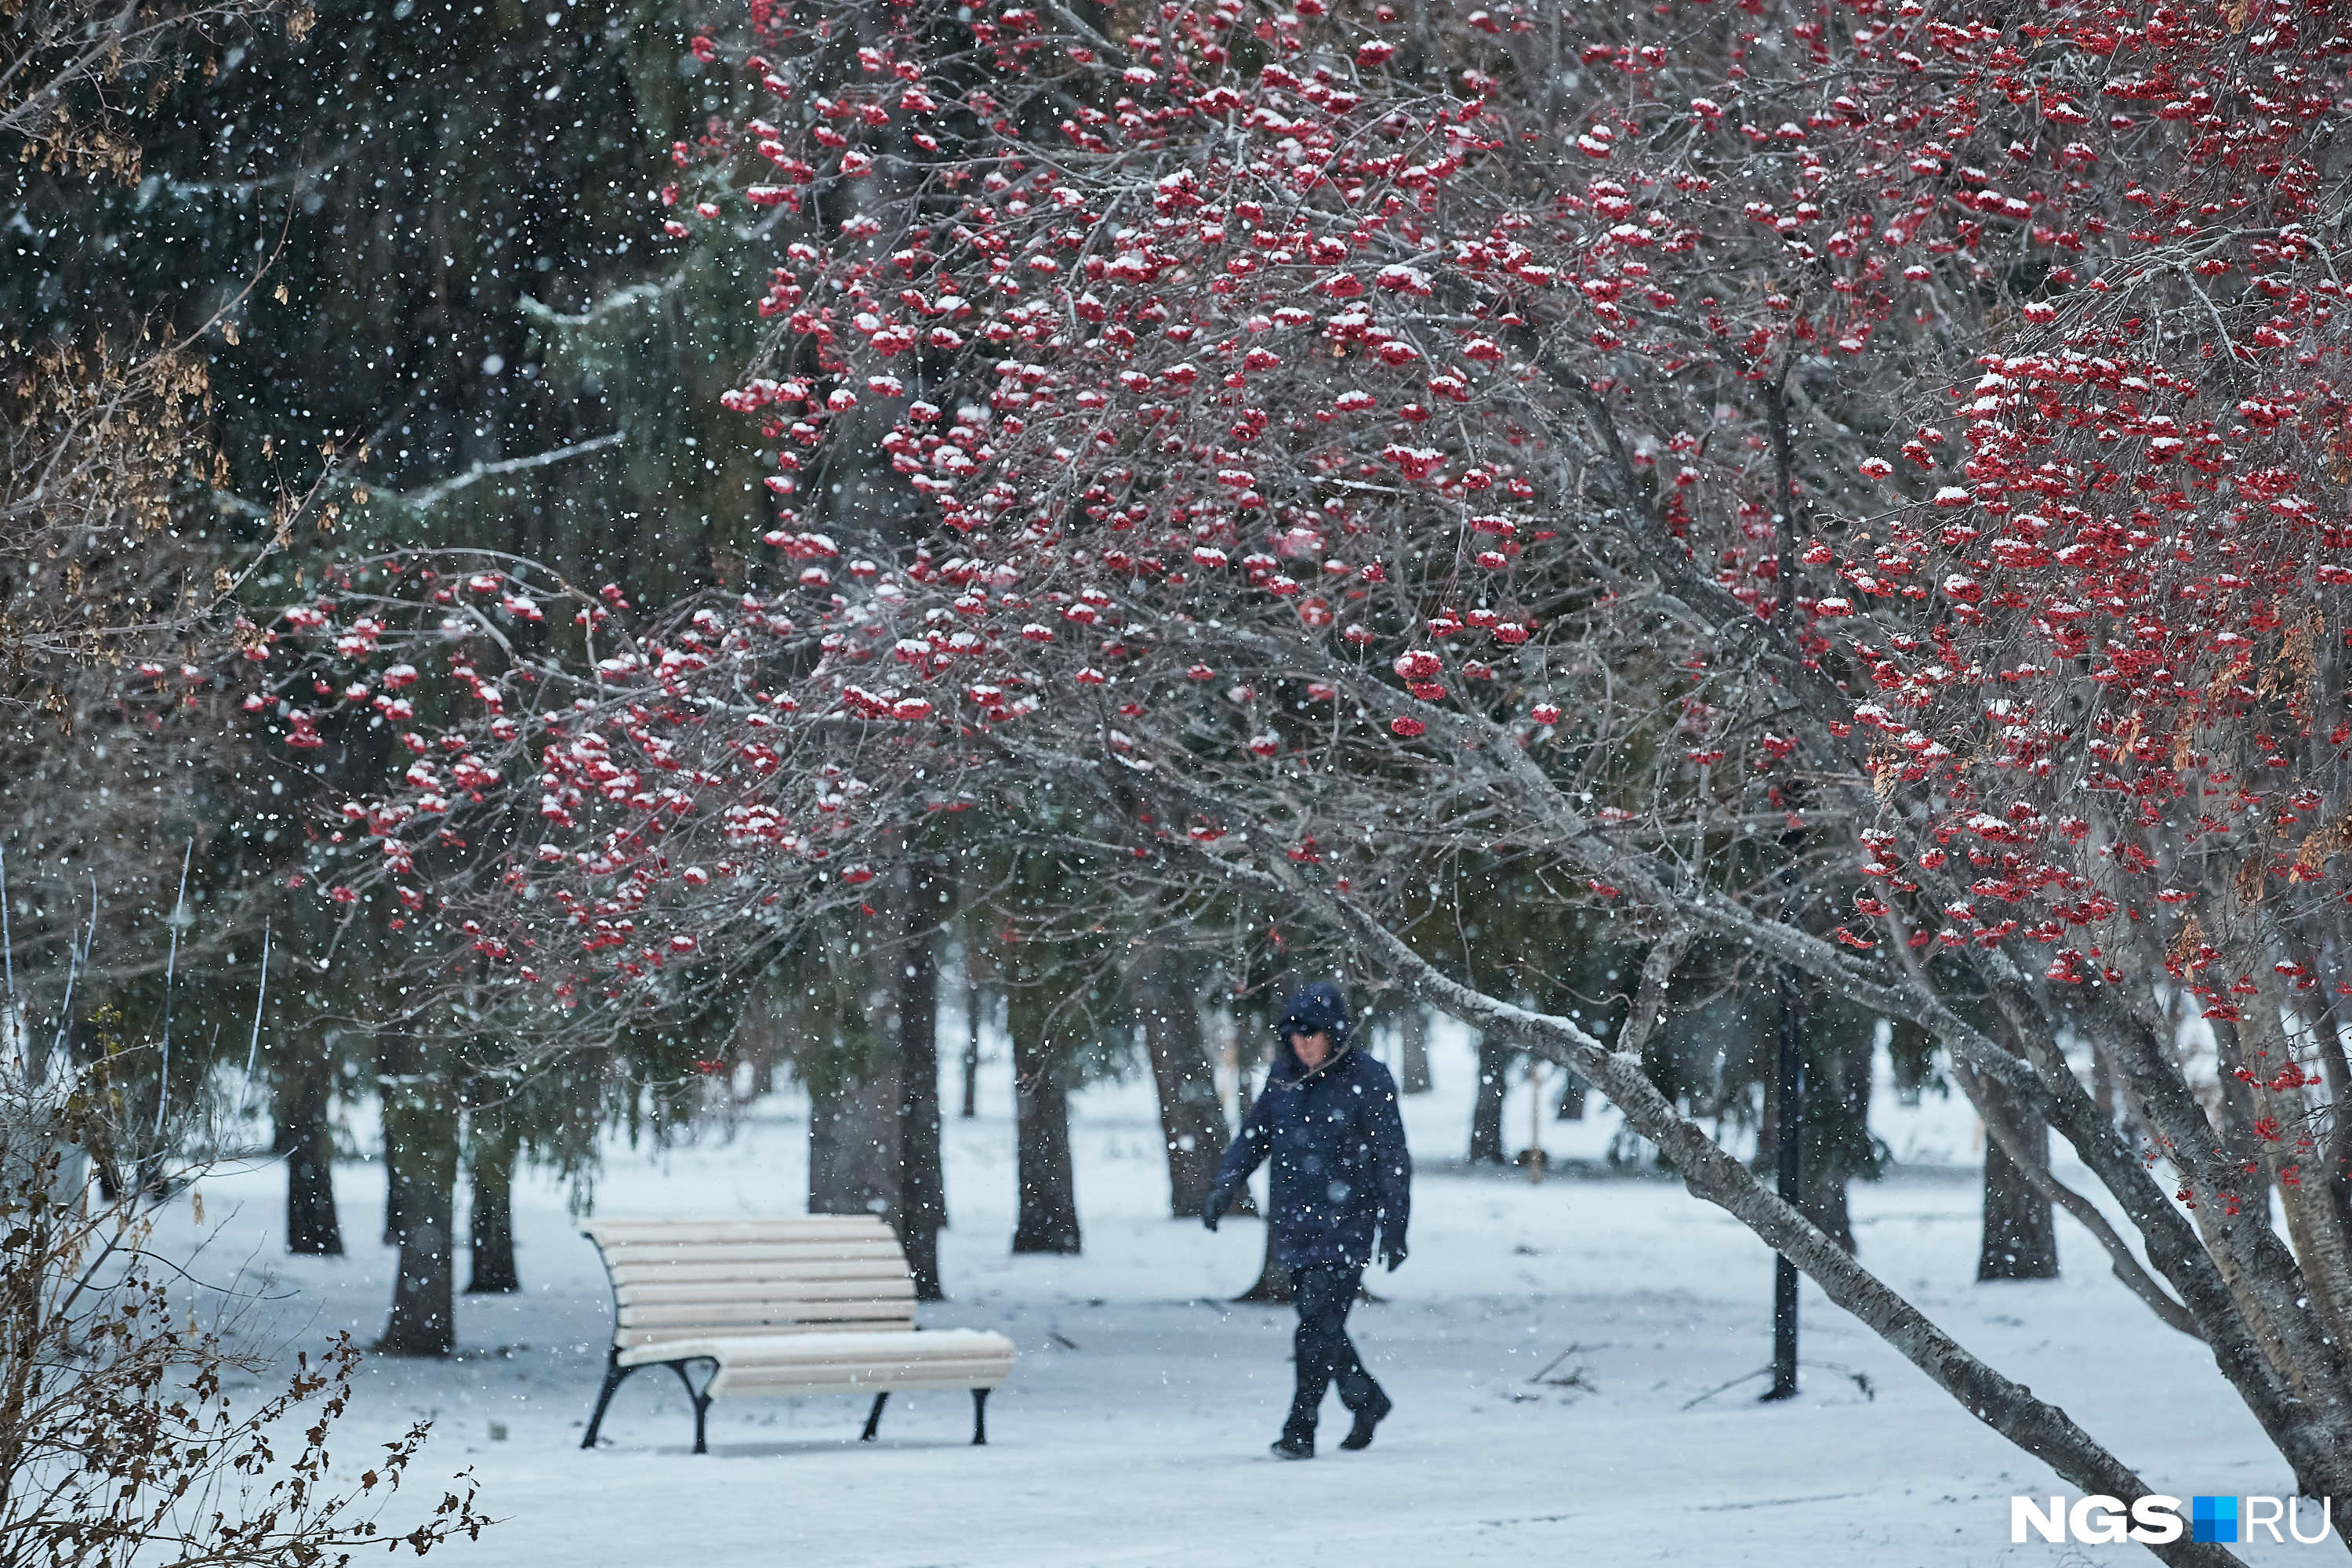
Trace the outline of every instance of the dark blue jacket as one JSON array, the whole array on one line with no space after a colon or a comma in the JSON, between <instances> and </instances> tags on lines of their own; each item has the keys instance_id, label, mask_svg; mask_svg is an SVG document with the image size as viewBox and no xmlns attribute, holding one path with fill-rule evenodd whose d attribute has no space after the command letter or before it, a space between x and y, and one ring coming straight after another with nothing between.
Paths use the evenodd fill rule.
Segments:
<instances>
[{"instance_id":1,"label":"dark blue jacket","mask_svg":"<svg viewBox=\"0 0 2352 1568\"><path fill-rule=\"evenodd\" d=\"M1362 1267L1372 1258L1376 1228L1391 1247L1403 1244L1408 1221L1411 1167L1394 1082L1388 1069L1345 1040L1323 1067L1309 1074L1294 1053L1286 1036L1281 1038L1265 1086L1220 1165L1215 1185L1227 1194L1238 1189L1258 1164L1270 1159L1270 1214L1274 1258L1289 1268L1332 1264Z\"/></svg>"}]
</instances>

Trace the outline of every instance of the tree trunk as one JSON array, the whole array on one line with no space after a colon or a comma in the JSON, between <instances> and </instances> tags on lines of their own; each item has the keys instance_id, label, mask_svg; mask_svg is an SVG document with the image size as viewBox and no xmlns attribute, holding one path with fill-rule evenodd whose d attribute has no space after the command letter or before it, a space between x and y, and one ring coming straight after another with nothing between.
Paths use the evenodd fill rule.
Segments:
<instances>
[{"instance_id":1,"label":"tree trunk","mask_svg":"<svg viewBox=\"0 0 2352 1568\"><path fill-rule=\"evenodd\" d=\"M517 1139L501 1107L477 1113L471 1152L470 1276L467 1294L513 1293L520 1289L515 1258L511 1205L513 1173L517 1157Z\"/></svg>"},{"instance_id":2,"label":"tree trunk","mask_svg":"<svg viewBox=\"0 0 2352 1568\"><path fill-rule=\"evenodd\" d=\"M2216 1045L2221 1131L2241 1148L2260 1147L2252 1129L2257 1118L2251 1085L2236 1076L2244 1066L2246 1050L2236 1026L2218 1020L2211 1024ZM2259 1160L2243 1175L2238 1189L2243 1209L2266 1217L2271 1214L2271 1171Z\"/></svg>"},{"instance_id":3,"label":"tree trunk","mask_svg":"<svg viewBox=\"0 0 2352 1568\"><path fill-rule=\"evenodd\" d=\"M2059 1273L2053 1206L2011 1161L1999 1142L1988 1135L1985 1161L1981 1246L1977 1275L1979 1281L2055 1279ZM2048 1129L2042 1118L1987 1083L1988 1100L1997 1103L2021 1134L2023 1147L2035 1156L2038 1169L2048 1170Z\"/></svg>"},{"instance_id":4,"label":"tree trunk","mask_svg":"<svg viewBox=\"0 0 2352 1568\"><path fill-rule=\"evenodd\" d=\"M1572 1069L1563 1069L1564 1084L1556 1111L1556 1121L1581 1121L1585 1117L1591 1087Z\"/></svg>"},{"instance_id":5,"label":"tree trunk","mask_svg":"<svg viewBox=\"0 0 2352 1568\"><path fill-rule=\"evenodd\" d=\"M900 1098L895 1065L864 1082L821 1092L812 1086L811 1106L808 1211L812 1214L866 1214L898 1225L899 1158L898 1112Z\"/></svg>"},{"instance_id":6,"label":"tree trunk","mask_svg":"<svg viewBox=\"0 0 2352 1568\"><path fill-rule=\"evenodd\" d=\"M284 1161L287 1177L286 1246L291 1255L341 1256L344 1250L332 1189L332 1136L330 1118L331 1069L322 1049L315 1054L306 1050L288 1065L277 1087L278 1115L274 1147Z\"/></svg>"},{"instance_id":7,"label":"tree trunk","mask_svg":"<svg viewBox=\"0 0 2352 1568\"><path fill-rule=\"evenodd\" d=\"M756 1014L746 1052L751 1069L749 1096L755 1100L773 1094L775 1087L778 1031L773 1015L763 1007Z\"/></svg>"},{"instance_id":8,"label":"tree trunk","mask_svg":"<svg viewBox=\"0 0 2352 1568\"><path fill-rule=\"evenodd\" d=\"M1409 1095L1430 1092L1432 1087L1429 1068L1427 1044L1430 1017L1426 1009L1415 1003L1407 1003L1401 1015L1399 1023L1400 1047L1398 1081L1401 1093Z\"/></svg>"},{"instance_id":9,"label":"tree trunk","mask_svg":"<svg viewBox=\"0 0 2352 1568\"><path fill-rule=\"evenodd\" d=\"M1801 1193L1801 1208L1806 1217L1832 1240L1850 1254L1857 1250L1850 1215L1849 1198L1850 1179L1844 1173L1832 1170L1809 1174Z\"/></svg>"},{"instance_id":10,"label":"tree trunk","mask_svg":"<svg viewBox=\"0 0 2352 1568\"><path fill-rule=\"evenodd\" d=\"M1834 1057L1823 1060L1825 1039L1815 1039L1811 1053L1822 1070L1817 1079L1809 1071L1804 1110L1807 1159L1803 1174L1802 1210L1810 1220L1850 1253L1857 1250L1849 1208L1849 1187L1857 1173L1870 1177L1877 1168L1867 1120L1873 1083L1876 1019L1873 1018L1866 1028L1838 1031ZM1830 1035L1825 1017L1819 1035Z\"/></svg>"},{"instance_id":11,"label":"tree trunk","mask_svg":"<svg viewBox=\"0 0 2352 1568\"><path fill-rule=\"evenodd\" d=\"M2332 942L2316 951L2298 942L2290 950L2294 958L2319 974L2320 984L2300 1000L2310 1030L2331 1104L2352 1110L2352 1060L2347 1059L2335 996L2343 978ZM2352 1237L2352 1114L2335 1114L2319 1161L2336 1212L2336 1228Z\"/></svg>"},{"instance_id":12,"label":"tree trunk","mask_svg":"<svg viewBox=\"0 0 2352 1568\"><path fill-rule=\"evenodd\" d=\"M1245 1124L1253 1103L1250 1089L1250 1068L1244 1062L1236 1038L1224 1053L1234 1071L1235 1089L1234 1117L1234 1126L1237 1129ZM1251 1187L1246 1182L1234 1194L1227 1212L1230 1216L1258 1217L1259 1214ZM1286 1282L1282 1288L1286 1291L1288 1288ZM1222 1151L1218 1161L1222 1164Z\"/></svg>"},{"instance_id":13,"label":"tree trunk","mask_svg":"<svg viewBox=\"0 0 2352 1568\"><path fill-rule=\"evenodd\" d=\"M1468 1157L1471 1163L1487 1163L1500 1164L1507 1163L1503 1137L1503 1116L1508 1065L1512 1055L1507 1047L1490 1034L1482 1034L1478 1045L1478 1080L1471 1126Z\"/></svg>"},{"instance_id":14,"label":"tree trunk","mask_svg":"<svg viewBox=\"0 0 2352 1568\"><path fill-rule=\"evenodd\" d=\"M454 1347L454 1197L459 1152L457 1101L442 1049L416 1036L391 1037L379 1047L379 1080L382 1093L384 1139L393 1189L389 1208L399 1215L399 1255L390 1319L376 1351L391 1355L446 1356Z\"/></svg>"},{"instance_id":15,"label":"tree trunk","mask_svg":"<svg viewBox=\"0 0 2352 1568\"><path fill-rule=\"evenodd\" d=\"M896 972L894 1020L898 1035L898 1142L900 1160L898 1227L919 1301L944 1300L938 1258L938 1234L945 1222L937 1029L939 983L936 940L942 901L950 898L948 874L941 867L902 867L897 875L903 942L891 957Z\"/></svg>"},{"instance_id":16,"label":"tree trunk","mask_svg":"<svg viewBox=\"0 0 2352 1568\"><path fill-rule=\"evenodd\" d=\"M2046 1026L2026 1038L2056 1127L2124 1207L2146 1244L2149 1264L2173 1287L2213 1352L2214 1361L2288 1461L2305 1496L2352 1494L2352 1404L2342 1393L2350 1384L2341 1345L2305 1306L2307 1284L2263 1211L2233 1215L2215 1196L2239 1188L2244 1164L2261 1159L2252 1139L2239 1142L2232 1130L2217 1141L2208 1110L2182 1077L2172 1053L2177 1037L2126 1006L2108 986L2084 995L2080 1027L2099 1031L2112 1047L2126 1108L2148 1136L2160 1141L2198 1203L2185 1216L2135 1150L2097 1126L2095 1105L2070 1076L2056 1037Z\"/></svg>"},{"instance_id":17,"label":"tree trunk","mask_svg":"<svg viewBox=\"0 0 2352 1568\"><path fill-rule=\"evenodd\" d=\"M1018 1216L1011 1250L1015 1253L1077 1254L1082 1247L1076 1207L1066 1092L1058 1055L1040 1041L1015 1037L1013 1047L1016 1078Z\"/></svg>"},{"instance_id":18,"label":"tree trunk","mask_svg":"<svg viewBox=\"0 0 2352 1568\"><path fill-rule=\"evenodd\" d=\"M960 1113L961 1119L974 1119L977 1113L977 1092L981 1051L981 1036L986 999L986 993L976 983L967 984L965 994L966 1039L961 1058L961 1100Z\"/></svg>"},{"instance_id":19,"label":"tree trunk","mask_svg":"<svg viewBox=\"0 0 2352 1568\"><path fill-rule=\"evenodd\" d=\"M2335 1200L2325 1181L2305 1179L2316 1172L2305 1162L2319 1150L2307 1135L2294 1142L2264 1140L2267 1175L2275 1183L2278 1206L2301 1269L2308 1301L2339 1346L2352 1342L2352 1260ZM2250 1048L2260 1067L2248 1085L2257 1122L2267 1120L2284 1129L2316 1127L2326 1115L2302 1087L2272 1080L2276 1066L2295 1060L2298 1046L2282 1028L2282 1007L2300 1012L2294 994L2263 995L2251 1009L2241 1041L2241 1059Z\"/></svg>"},{"instance_id":20,"label":"tree trunk","mask_svg":"<svg viewBox=\"0 0 2352 1568\"><path fill-rule=\"evenodd\" d=\"M1294 1283L1289 1269L1276 1258L1273 1246L1271 1215L1265 1234L1260 1273L1255 1281L1234 1300L1238 1302L1260 1304L1289 1304L1295 1298ZM1237 1092L1237 1125L1245 1124L1251 1107L1248 1068L1239 1064L1237 1056L1236 1085ZM1235 1209L1251 1202L1252 1195L1244 1184Z\"/></svg>"},{"instance_id":21,"label":"tree trunk","mask_svg":"<svg viewBox=\"0 0 2352 1568\"><path fill-rule=\"evenodd\" d=\"M386 1190L381 1241L383 1246L398 1246L400 1237L402 1190L396 1172L396 1152L388 1132L383 1141L382 1162L384 1167Z\"/></svg>"},{"instance_id":22,"label":"tree trunk","mask_svg":"<svg viewBox=\"0 0 2352 1568\"><path fill-rule=\"evenodd\" d=\"M1270 1223L1265 1228L1265 1248L1259 1276L1248 1289L1234 1299L1237 1303L1289 1305L1295 1295L1294 1280L1287 1267L1277 1260L1274 1253L1272 1226Z\"/></svg>"},{"instance_id":23,"label":"tree trunk","mask_svg":"<svg viewBox=\"0 0 2352 1568\"><path fill-rule=\"evenodd\" d=\"M1476 1028L1511 1031L1525 1047L1579 1070L1623 1112L1630 1129L1654 1142L1694 1194L1723 1208L1819 1283L1832 1302L1853 1314L1985 1425L2047 1463L2080 1491L2135 1500L2151 1489L2066 1415L1979 1361L1790 1208L1768 1193L1749 1170L1665 1098L1640 1069L1638 1056L1612 1050L1572 1026L1495 1001L1443 976L1385 928L1337 903L1326 904L1373 952L1410 976L1418 990ZM2225 1568L2236 1559L2220 1548L2182 1542L2154 1549L2158 1558L2184 1568Z\"/></svg>"},{"instance_id":24,"label":"tree trunk","mask_svg":"<svg viewBox=\"0 0 2352 1568\"><path fill-rule=\"evenodd\" d=\"M1147 948L1129 972L1129 987L1141 1022L1154 1080L1169 1174L1172 1217L1197 1218L1216 1171L1226 1132L1212 1066L1203 1043L1198 1010L1181 978L1176 955L1163 944Z\"/></svg>"}]
</instances>

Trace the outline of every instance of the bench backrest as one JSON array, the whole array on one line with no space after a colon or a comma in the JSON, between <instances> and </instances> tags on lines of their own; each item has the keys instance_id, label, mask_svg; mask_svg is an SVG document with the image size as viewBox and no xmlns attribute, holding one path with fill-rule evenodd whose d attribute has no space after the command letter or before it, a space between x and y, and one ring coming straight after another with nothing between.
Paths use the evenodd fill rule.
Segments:
<instances>
[{"instance_id":1,"label":"bench backrest","mask_svg":"<svg viewBox=\"0 0 2352 1568\"><path fill-rule=\"evenodd\" d=\"M615 1346L625 1348L719 1335L834 1331L911 1331L914 1326L914 1287L902 1249L891 1229L878 1218L858 1215L813 1215L765 1220L597 1220L583 1229L598 1247L608 1269L616 1300Z\"/></svg>"}]
</instances>

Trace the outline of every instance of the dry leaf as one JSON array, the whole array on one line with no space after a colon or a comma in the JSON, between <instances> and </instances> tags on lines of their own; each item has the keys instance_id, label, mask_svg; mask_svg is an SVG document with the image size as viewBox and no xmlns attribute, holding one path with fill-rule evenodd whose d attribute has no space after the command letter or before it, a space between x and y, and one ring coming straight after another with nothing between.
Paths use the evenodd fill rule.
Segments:
<instances>
[{"instance_id":1,"label":"dry leaf","mask_svg":"<svg viewBox=\"0 0 2352 1568\"><path fill-rule=\"evenodd\" d=\"M2233 879L2233 889L2242 905L2250 907L2260 901L2264 893L2267 870L2265 856L2257 851L2249 854Z\"/></svg>"},{"instance_id":2,"label":"dry leaf","mask_svg":"<svg viewBox=\"0 0 2352 1568\"><path fill-rule=\"evenodd\" d=\"M2177 962L2185 962L2204 941L2200 923L2195 914L2190 914L2178 932L2168 955Z\"/></svg>"},{"instance_id":3,"label":"dry leaf","mask_svg":"<svg viewBox=\"0 0 2352 1568\"><path fill-rule=\"evenodd\" d=\"M2326 859L2352 844L2352 813L2347 813L2330 826L2315 829L2302 840L2290 879L2299 881L2315 879Z\"/></svg>"}]
</instances>

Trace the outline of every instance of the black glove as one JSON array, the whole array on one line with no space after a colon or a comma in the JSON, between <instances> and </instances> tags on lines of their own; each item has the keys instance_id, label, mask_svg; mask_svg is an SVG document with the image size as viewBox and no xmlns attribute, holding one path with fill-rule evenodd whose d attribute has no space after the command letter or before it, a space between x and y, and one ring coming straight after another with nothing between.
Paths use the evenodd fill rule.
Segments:
<instances>
[{"instance_id":1,"label":"black glove","mask_svg":"<svg viewBox=\"0 0 2352 1568\"><path fill-rule=\"evenodd\" d=\"M1232 1200L1231 1192L1222 1187L1213 1187L1203 1199L1201 1215L1202 1222L1207 1230L1213 1233L1217 1230L1220 1221Z\"/></svg>"},{"instance_id":2,"label":"black glove","mask_svg":"<svg viewBox=\"0 0 2352 1568\"><path fill-rule=\"evenodd\" d=\"M1388 1271L1393 1272L1406 1261L1408 1251L1405 1244L1402 1238L1384 1239L1381 1248L1381 1257Z\"/></svg>"}]
</instances>

